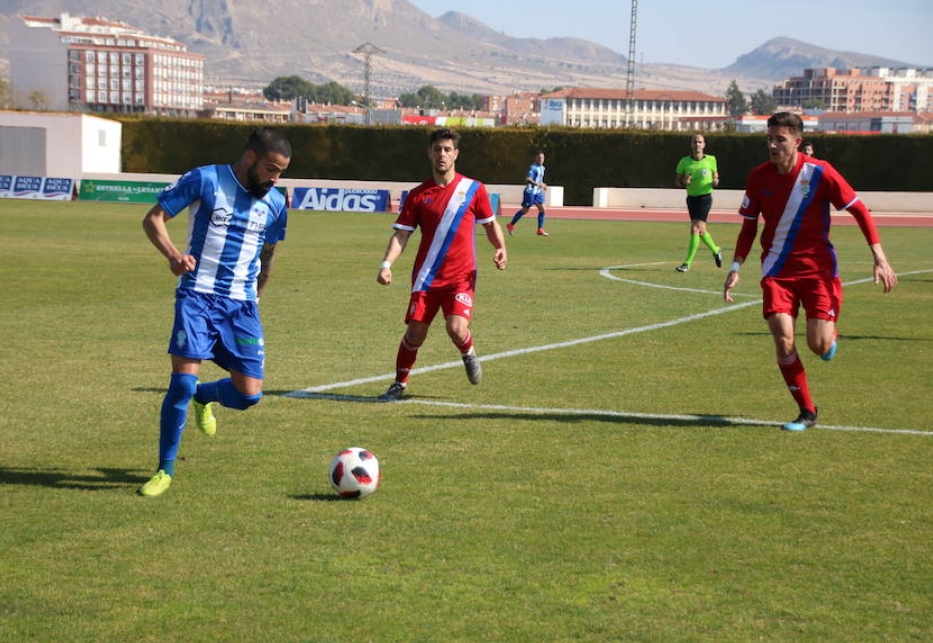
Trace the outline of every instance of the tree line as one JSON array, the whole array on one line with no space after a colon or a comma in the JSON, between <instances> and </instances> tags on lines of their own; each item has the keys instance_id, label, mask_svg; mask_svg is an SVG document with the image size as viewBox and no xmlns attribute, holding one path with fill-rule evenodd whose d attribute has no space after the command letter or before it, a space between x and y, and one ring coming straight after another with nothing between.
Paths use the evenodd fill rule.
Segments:
<instances>
[{"instance_id":1,"label":"tree line","mask_svg":"<svg viewBox=\"0 0 933 643\"><path fill-rule=\"evenodd\" d=\"M334 81L318 85L305 80L297 75L283 77L277 77L262 90L266 99L273 101L293 100L297 98L303 98L310 102L321 104L354 105L365 107L365 97L361 97L351 90ZM448 95L431 85L425 85L416 91L399 95L398 100L400 107L448 110L476 110L482 107L483 97L478 94L468 95L453 91Z\"/></svg>"},{"instance_id":2,"label":"tree line","mask_svg":"<svg viewBox=\"0 0 933 643\"><path fill-rule=\"evenodd\" d=\"M263 89L263 95L269 100L291 100L301 97L312 103L343 105L357 105L365 107L365 97L360 97L351 90L334 81L317 85L295 76L278 77ZM484 98L478 94L463 94L453 91L447 94L432 85L426 85L413 92L403 93L398 98L399 107L433 110L479 110ZM758 89L749 99L739 88L737 82L732 80L725 94L727 115L734 120L750 113L756 115L771 115L778 108L775 100L765 89ZM822 103L810 101L813 104L803 104L804 108L823 108ZM552 90L541 89L542 94Z\"/></svg>"}]
</instances>

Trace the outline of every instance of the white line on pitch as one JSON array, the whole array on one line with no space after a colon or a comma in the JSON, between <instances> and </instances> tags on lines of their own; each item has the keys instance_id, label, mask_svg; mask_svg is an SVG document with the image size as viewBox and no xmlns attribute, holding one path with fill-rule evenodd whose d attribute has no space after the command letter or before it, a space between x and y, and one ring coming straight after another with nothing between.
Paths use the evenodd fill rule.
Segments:
<instances>
[{"instance_id":1,"label":"white line on pitch","mask_svg":"<svg viewBox=\"0 0 933 643\"><path fill-rule=\"evenodd\" d=\"M666 414L614 411L595 409L579 409L487 404L473 404L411 398L405 398L387 404L398 404L442 407L475 411L499 411L540 415L554 415L576 417L591 417L643 420L653 420L672 423L677 422L695 424L699 426L752 426L773 427L780 426L783 422L713 415L685 414ZM924 431L912 429L892 429L818 424L813 430L822 430L912 435L933 437L933 431ZM374 397L308 392L297 392L288 395L298 398L385 404Z\"/></svg>"},{"instance_id":2,"label":"white line on pitch","mask_svg":"<svg viewBox=\"0 0 933 643\"><path fill-rule=\"evenodd\" d=\"M589 343L657 330L733 311L760 303L759 300L729 306L664 322L582 338L549 344L518 349L482 356L478 359L483 362L533 353L577 346ZM285 395L293 396L294 394L321 392L395 378L395 372L392 373L311 387ZM462 367L462 361L457 361L416 368L411 371L412 375L458 367Z\"/></svg>"},{"instance_id":3,"label":"white line on pitch","mask_svg":"<svg viewBox=\"0 0 933 643\"><path fill-rule=\"evenodd\" d=\"M569 347L662 329L756 305L762 303L760 298L755 300L695 314L664 322L577 339L538 346L512 350L479 357L482 362ZM287 397L326 397L315 395L332 390L393 379L395 372L375 376L305 388L284 394ZM411 375L420 374L463 366L461 360L412 369ZM911 433L913 430L895 430L854 427L841 427L822 426L822 428L836 430L903 433ZM325 396L334 399L344 399L350 401L374 401L362 396ZM873 282L873 276L844 283L844 287ZM933 272L933 268L898 273L898 277ZM770 426L778 423L742 419L741 424L766 424ZM649 414L621 413L619 417L656 417ZM617 413L610 411L587 411L591 414L596 413L610 415ZM429 403L416 400L405 400L404 403ZM434 404L453 406L457 403L446 403L434 402ZM552 409L547 412L558 413L564 412L559 409ZM928 432L916 431L917 434L928 435ZM508 409L512 407L480 407ZM660 417L674 418L679 416L656 416ZM651 264L632 264L636 265L653 265Z\"/></svg>"},{"instance_id":4,"label":"white line on pitch","mask_svg":"<svg viewBox=\"0 0 933 643\"><path fill-rule=\"evenodd\" d=\"M572 340L502 352L479 357L481 362L576 346L670 327L752 306L761 303L761 298L683 317L669 321ZM388 380L395 378L395 372L385 374L310 387L285 394L287 396L298 396L302 393L322 392ZM420 374L453 368L462 367L462 362L458 360L429 366L418 367L412 370L412 375ZM869 277L845 283L844 286L848 286L872 282L873 278ZM932 272L932 269L898 273L902 276Z\"/></svg>"}]
</instances>

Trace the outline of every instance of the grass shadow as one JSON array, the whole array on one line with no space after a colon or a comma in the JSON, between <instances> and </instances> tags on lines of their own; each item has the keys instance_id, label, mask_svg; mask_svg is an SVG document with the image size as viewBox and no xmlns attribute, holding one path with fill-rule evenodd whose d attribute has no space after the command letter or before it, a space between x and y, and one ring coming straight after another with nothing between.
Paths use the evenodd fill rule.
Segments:
<instances>
[{"instance_id":1,"label":"grass shadow","mask_svg":"<svg viewBox=\"0 0 933 643\"><path fill-rule=\"evenodd\" d=\"M144 483L149 478L137 475L126 469L106 468L99 468L93 469L97 474L83 474L54 469L23 468L13 467L0 467L0 485L21 485L54 488L84 490L102 490L115 489Z\"/></svg>"},{"instance_id":2,"label":"grass shadow","mask_svg":"<svg viewBox=\"0 0 933 643\"><path fill-rule=\"evenodd\" d=\"M714 415L700 415L681 417L655 417L630 414L568 413L557 413L497 412L479 411L474 413L444 414L420 414L413 416L419 419L432 420L493 420L531 422L550 421L569 424L597 421L616 424L627 424L645 426L670 427L694 427L707 428L730 427L746 427L754 425L746 421L734 420L724 416Z\"/></svg>"}]
</instances>

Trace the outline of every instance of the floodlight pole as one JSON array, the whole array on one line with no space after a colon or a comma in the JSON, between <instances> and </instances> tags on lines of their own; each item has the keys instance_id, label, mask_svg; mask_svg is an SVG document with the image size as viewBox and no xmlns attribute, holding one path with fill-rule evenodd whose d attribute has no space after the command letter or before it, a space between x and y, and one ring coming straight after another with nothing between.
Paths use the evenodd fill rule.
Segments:
<instances>
[{"instance_id":1,"label":"floodlight pole","mask_svg":"<svg viewBox=\"0 0 933 643\"><path fill-rule=\"evenodd\" d=\"M635 98L635 67L636 45L637 11L638 0L631 0L631 12L630 35L628 57L628 65L626 79L625 112L625 127L630 127L634 116Z\"/></svg>"},{"instance_id":2,"label":"floodlight pole","mask_svg":"<svg viewBox=\"0 0 933 643\"><path fill-rule=\"evenodd\" d=\"M371 59L373 54L385 54L385 52L376 46L367 42L354 49L352 53L362 54L364 58L364 90L365 114L365 125L369 126L372 125L372 110L371 87Z\"/></svg>"}]
</instances>

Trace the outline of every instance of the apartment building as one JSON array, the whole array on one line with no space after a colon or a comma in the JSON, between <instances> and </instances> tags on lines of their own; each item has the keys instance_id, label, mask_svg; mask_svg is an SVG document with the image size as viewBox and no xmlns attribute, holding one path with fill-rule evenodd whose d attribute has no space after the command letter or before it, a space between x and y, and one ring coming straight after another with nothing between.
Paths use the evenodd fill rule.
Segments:
<instances>
[{"instance_id":1,"label":"apartment building","mask_svg":"<svg viewBox=\"0 0 933 643\"><path fill-rule=\"evenodd\" d=\"M194 116L203 106L204 80L204 56L187 51L186 45L169 38L153 36L123 23L95 17L75 17L63 12L57 18L18 16L9 22L11 90L16 107L29 107L53 110L104 113L139 113L174 116Z\"/></svg>"},{"instance_id":2,"label":"apartment building","mask_svg":"<svg viewBox=\"0 0 933 643\"><path fill-rule=\"evenodd\" d=\"M894 69L882 67L865 68L865 73L880 77L890 85L891 96L890 101L890 109L894 112L911 112L920 113L933 111L933 69L926 69L904 68Z\"/></svg>"},{"instance_id":3,"label":"apartment building","mask_svg":"<svg viewBox=\"0 0 933 643\"><path fill-rule=\"evenodd\" d=\"M704 130L718 130L723 128L727 121L726 99L693 91L653 90L635 90L632 101L627 101L626 90L604 89L570 88L546 94L541 97L541 125L558 125L585 128L621 128L628 127L671 131Z\"/></svg>"},{"instance_id":4,"label":"apartment building","mask_svg":"<svg viewBox=\"0 0 933 643\"><path fill-rule=\"evenodd\" d=\"M772 96L780 106L790 107L819 106L828 111L842 113L871 112L924 112L933 109L930 88L933 84L933 70L875 68L840 70L834 68L806 69L802 76L792 77L779 86L773 87Z\"/></svg>"}]
</instances>

